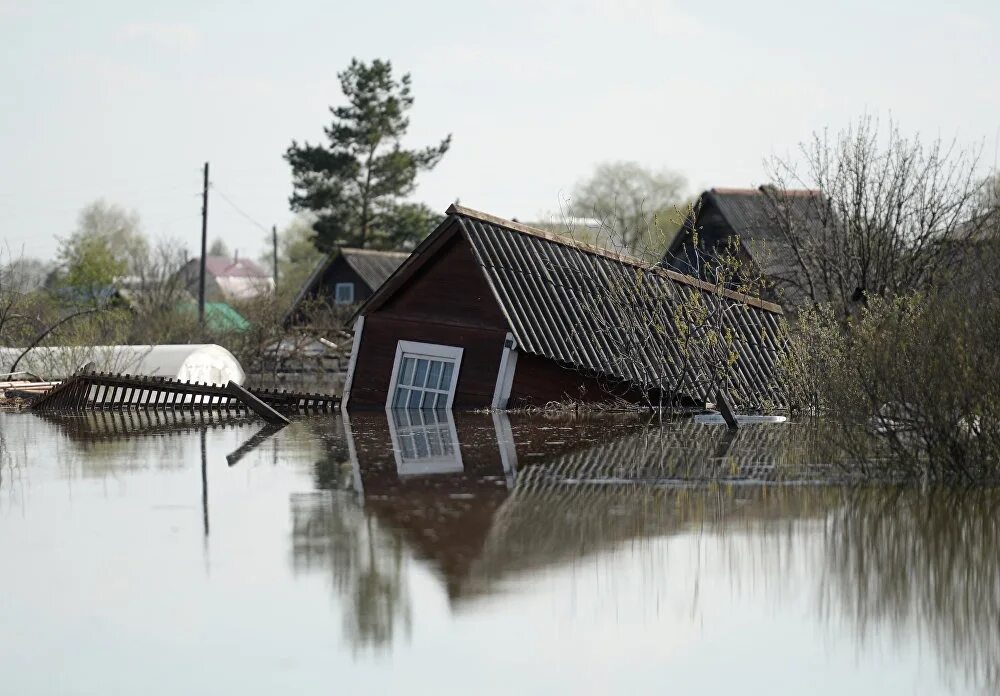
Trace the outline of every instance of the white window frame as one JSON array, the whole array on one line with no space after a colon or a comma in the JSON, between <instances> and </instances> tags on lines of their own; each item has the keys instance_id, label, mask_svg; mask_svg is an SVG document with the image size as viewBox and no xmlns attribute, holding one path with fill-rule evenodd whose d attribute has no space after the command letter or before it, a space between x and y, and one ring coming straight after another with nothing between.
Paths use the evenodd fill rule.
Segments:
<instances>
[{"instance_id":1,"label":"white window frame","mask_svg":"<svg viewBox=\"0 0 1000 696\"><path fill-rule=\"evenodd\" d=\"M438 411L389 409L387 415L394 455L397 467L397 474L400 478L463 473L464 467L455 422L451 411L447 410L442 413ZM426 452L420 456L413 456L416 444L422 437L426 446ZM433 452L435 442L440 446L440 451ZM411 456L404 454L408 450Z\"/></svg>"},{"instance_id":2,"label":"white window frame","mask_svg":"<svg viewBox=\"0 0 1000 696\"><path fill-rule=\"evenodd\" d=\"M334 290L334 300L337 305L353 304L355 301L355 283L351 282L336 282ZM350 292L350 299L342 301L340 298L340 290L343 288L347 288Z\"/></svg>"},{"instance_id":3,"label":"white window frame","mask_svg":"<svg viewBox=\"0 0 1000 696\"><path fill-rule=\"evenodd\" d=\"M518 354L516 341L510 331L506 335L491 405L492 410L503 410L507 408L516 369Z\"/></svg>"},{"instance_id":4,"label":"white window frame","mask_svg":"<svg viewBox=\"0 0 1000 696\"><path fill-rule=\"evenodd\" d=\"M464 349L459 347L400 340L397 345L385 406L386 410L391 410L403 357L410 357L451 360L454 364L445 408L451 410L453 403Z\"/></svg>"}]
</instances>

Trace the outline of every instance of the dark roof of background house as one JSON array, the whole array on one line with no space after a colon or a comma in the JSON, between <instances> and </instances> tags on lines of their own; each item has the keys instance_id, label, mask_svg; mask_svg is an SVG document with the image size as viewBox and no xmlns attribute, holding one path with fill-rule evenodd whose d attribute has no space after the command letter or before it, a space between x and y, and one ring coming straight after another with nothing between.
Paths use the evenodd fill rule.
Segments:
<instances>
[{"instance_id":1,"label":"dark roof of background house","mask_svg":"<svg viewBox=\"0 0 1000 696\"><path fill-rule=\"evenodd\" d=\"M774 364L778 354L780 307L728 291L718 291L708 283L613 252L455 205L447 210L448 217L359 311L361 315L378 308L450 235L460 232L470 243L521 350L590 372L639 385L682 385L678 392L713 401L701 385L686 384L681 372L685 359L676 346L672 318L677 307L695 294L724 303L728 311L723 313L725 327L743 339L732 373L730 395L739 406L759 405L766 399L782 403L774 382ZM614 294L623 286L635 293L625 302ZM666 335L653 327L668 327Z\"/></svg>"},{"instance_id":2,"label":"dark roof of background house","mask_svg":"<svg viewBox=\"0 0 1000 696\"><path fill-rule=\"evenodd\" d=\"M795 262L779 222L785 214L807 230L812 227L819 228L822 224L822 197L819 191L805 189L799 190L791 189L779 190L766 185L755 189L713 188L701 194L701 206L713 203L740 238L745 248L764 273L769 275L787 272Z\"/></svg>"},{"instance_id":3,"label":"dark roof of background house","mask_svg":"<svg viewBox=\"0 0 1000 696\"><path fill-rule=\"evenodd\" d=\"M335 253L323 256L305 281L291 304L284 321L289 319L296 309L309 293L314 291L329 268L339 258L343 258L346 264L356 272L374 292L403 262L409 256L409 252L382 251L351 248L344 247Z\"/></svg>"},{"instance_id":4,"label":"dark roof of background house","mask_svg":"<svg viewBox=\"0 0 1000 696\"><path fill-rule=\"evenodd\" d=\"M340 254L348 265L364 280L372 290L377 289L404 261L409 256L409 252L382 251L352 248L340 248Z\"/></svg>"},{"instance_id":5,"label":"dark roof of background house","mask_svg":"<svg viewBox=\"0 0 1000 696\"><path fill-rule=\"evenodd\" d=\"M822 194L818 190L800 189L778 189L768 184L755 188L712 188L702 193L695 207L694 217L688 218L665 253L660 265L682 271L689 270L683 261L684 245L691 233L700 229L699 215L712 207L716 208L740 240L740 244L762 273L776 283L781 290L784 303L795 306L808 299L797 284L799 264L794 248L788 243L786 232L792 224L809 235L820 233L825 223L823 217L828 214Z\"/></svg>"}]
</instances>

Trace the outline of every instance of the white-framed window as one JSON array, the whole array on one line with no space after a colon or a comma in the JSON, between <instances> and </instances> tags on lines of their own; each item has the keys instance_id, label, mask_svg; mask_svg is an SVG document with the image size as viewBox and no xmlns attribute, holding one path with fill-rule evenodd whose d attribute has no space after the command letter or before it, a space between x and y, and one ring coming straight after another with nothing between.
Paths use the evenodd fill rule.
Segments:
<instances>
[{"instance_id":1,"label":"white-framed window","mask_svg":"<svg viewBox=\"0 0 1000 696\"><path fill-rule=\"evenodd\" d=\"M335 303L339 305L346 304L352 304L355 300L355 287L353 282L338 282L335 286Z\"/></svg>"},{"instance_id":2,"label":"white-framed window","mask_svg":"<svg viewBox=\"0 0 1000 696\"><path fill-rule=\"evenodd\" d=\"M390 430L399 477L460 473L464 468L455 423L451 412L446 410L408 410L392 409L388 415Z\"/></svg>"},{"instance_id":3,"label":"white-framed window","mask_svg":"<svg viewBox=\"0 0 1000 696\"><path fill-rule=\"evenodd\" d=\"M451 409L463 352L463 348L400 340L397 344L394 364L385 408L396 409Z\"/></svg>"}]
</instances>

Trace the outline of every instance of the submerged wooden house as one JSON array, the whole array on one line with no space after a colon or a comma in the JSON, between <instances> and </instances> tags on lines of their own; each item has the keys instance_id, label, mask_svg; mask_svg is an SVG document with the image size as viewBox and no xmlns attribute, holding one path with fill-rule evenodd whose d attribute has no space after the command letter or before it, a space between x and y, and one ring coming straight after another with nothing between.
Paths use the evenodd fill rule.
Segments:
<instances>
[{"instance_id":1,"label":"submerged wooden house","mask_svg":"<svg viewBox=\"0 0 1000 696\"><path fill-rule=\"evenodd\" d=\"M727 349L725 387L736 406L746 409L782 402L773 372L780 348L779 306L712 286L701 280L487 214L452 205L447 216L358 311L343 401L346 410L393 408L510 408L573 399L591 403L617 397L636 402L666 398L696 404L712 400L712 386L703 380L708 346L691 338L698 331L678 324L678 316L694 306L702 307Z\"/></svg>"}]
</instances>

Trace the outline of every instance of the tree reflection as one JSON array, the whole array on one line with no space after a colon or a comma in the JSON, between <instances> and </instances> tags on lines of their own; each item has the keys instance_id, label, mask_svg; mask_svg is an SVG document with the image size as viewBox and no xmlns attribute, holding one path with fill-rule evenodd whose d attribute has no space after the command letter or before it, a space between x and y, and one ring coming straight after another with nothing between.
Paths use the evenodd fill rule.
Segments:
<instances>
[{"instance_id":1,"label":"tree reflection","mask_svg":"<svg viewBox=\"0 0 1000 696\"><path fill-rule=\"evenodd\" d=\"M0 491L4 486L5 478L9 479L14 469L14 459L8 447L5 433L3 428L0 428Z\"/></svg>"},{"instance_id":2,"label":"tree reflection","mask_svg":"<svg viewBox=\"0 0 1000 696\"><path fill-rule=\"evenodd\" d=\"M408 635L411 621L410 601L406 578L406 558L400 536L388 532L347 493L340 491L322 491L291 496L292 524L292 564L296 571L324 570L330 573L334 589L342 599L344 635L353 649L389 647L392 643L400 627Z\"/></svg>"},{"instance_id":3,"label":"tree reflection","mask_svg":"<svg viewBox=\"0 0 1000 696\"><path fill-rule=\"evenodd\" d=\"M354 648L389 646L402 627L410 628L410 600L406 577L412 557L432 565L454 604L519 586L513 580L590 557L617 570L622 553L641 553L656 573L667 573L654 557L656 541L676 534L696 534L693 608L698 607L698 584L708 573L731 580L735 588L772 593L784 607L805 580L821 617L835 627L846 620L862 645L888 637L907 647L915 640L933 649L945 680L960 680L993 694L1000 690L1000 490L952 491L889 487L847 488L842 464L828 448L822 430L810 425L742 430L735 434L705 425L591 422L512 416L512 434L494 433L470 417L459 423L463 471L413 476L396 460L384 422L364 420L348 454L333 452L315 467L315 481L326 490L293 497L293 564L299 570L325 569L343 600L345 633Z\"/></svg>"},{"instance_id":4,"label":"tree reflection","mask_svg":"<svg viewBox=\"0 0 1000 696\"><path fill-rule=\"evenodd\" d=\"M914 634L933 645L946 675L957 671L973 686L989 693L1000 693L1000 539L1000 490L903 490L870 489L856 491L844 507L831 518L825 537L826 574L820 597L824 607L836 606L854 623L862 640L881 634L883 628L889 628L895 637Z\"/></svg>"}]
</instances>

